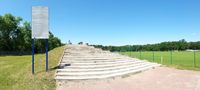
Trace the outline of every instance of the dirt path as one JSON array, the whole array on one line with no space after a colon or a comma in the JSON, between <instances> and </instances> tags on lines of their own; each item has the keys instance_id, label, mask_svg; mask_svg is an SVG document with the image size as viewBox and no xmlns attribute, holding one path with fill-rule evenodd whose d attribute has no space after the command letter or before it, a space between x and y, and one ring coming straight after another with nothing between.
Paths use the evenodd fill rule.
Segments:
<instances>
[{"instance_id":1,"label":"dirt path","mask_svg":"<svg viewBox=\"0 0 200 90\"><path fill-rule=\"evenodd\" d=\"M120 78L120 77L112 79L97 80L73 81L62 82L58 83L58 85L57 89L60 90L200 90L200 72L194 71L184 70L180 70L171 68L163 67L158 67L155 69L149 70L144 72L133 75L131 75L127 77Z\"/></svg>"}]
</instances>

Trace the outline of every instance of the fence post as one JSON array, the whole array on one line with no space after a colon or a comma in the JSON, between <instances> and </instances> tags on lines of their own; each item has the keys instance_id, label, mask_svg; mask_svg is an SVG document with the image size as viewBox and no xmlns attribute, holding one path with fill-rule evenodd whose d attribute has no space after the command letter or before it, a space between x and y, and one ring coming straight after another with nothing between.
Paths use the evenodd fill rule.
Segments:
<instances>
[{"instance_id":1,"label":"fence post","mask_svg":"<svg viewBox=\"0 0 200 90\"><path fill-rule=\"evenodd\" d=\"M121 52L121 48L119 51L119 52L122 56L123 54Z\"/></svg>"},{"instance_id":2,"label":"fence post","mask_svg":"<svg viewBox=\"0 0 200 90\"><path fill-rule=\"evenodd\" d=\"M153 52L153 63L154 61L154 50Z\"/></svg>"},{"instance_id":3,"label":"fence post","mask_svg":"<svg viewBox=\"0 0 200 90\"><path fill-rule=\"evenodd\" d=\"M131 56L131 47L129 45L129 49L128 52L130 58Z\"/></svg>"},{"instance_id":4,"label":"fence post","mask_svg":"<svg viewBox=\"0 0 200 90\"><path fill-rule=\"evenodd\" d=\"M163 56L161 56L161 60L160 63L163 64Z\"/></svg>"},{"instance_id":5,"label":"fence post","mask_svg":"<svg viewBox=\"0 0 200 90\"><path fill-rule=\"evenodd\" d=\"M171 65L172 63L172 49L170 52L171 60Z\"/></svg>"},{"instance_id":6,"label":"fence post","mask_svg":"<svg viewBox=\"0 0 200 90\"><path fill-rule=\"evenodd\" d=\"M196 67L196 54L194 50L194 67Z\"/></svg>"}]
</instances>

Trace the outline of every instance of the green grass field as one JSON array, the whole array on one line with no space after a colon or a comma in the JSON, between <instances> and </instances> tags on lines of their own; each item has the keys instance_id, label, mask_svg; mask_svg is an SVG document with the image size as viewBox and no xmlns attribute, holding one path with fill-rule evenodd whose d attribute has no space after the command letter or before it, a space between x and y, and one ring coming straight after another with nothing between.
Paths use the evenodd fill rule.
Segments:
<instances>
[{"instance_id":1,"label":"green grass field","mask_svg":"<svg viewBox=\"0 0 200 90\"><path fill-rule=\"evenodd\" d=\"M13 56L0 56L0 90L55 90L56 88L56 83L54 79L55 68L57 65L59 61L60 56L61 56L64 49L64 46L53 49L49 53L49 69L50 69L48 73L46 73L45 68L45 54L39 54L35 55L35 75L32 75L31 66L32 65L31 62L32 58L31 55Z\"/></svg>"},{"instance_id":2,"label":"green grass field","mask_svg":"<svg viewBox=\"0 0 200 90\"><path fill-rule=\"evenodd\" d=\"M194 52L180 51L176 51L172 52L172 65L171 62L171 54L170 50L168 53L168 51L162 52L158 51L153 53L153 52L144 51L142 52L120 52L120 54L127 55L131 57L138 58L143 60L147 60L153 62L161 63L165 65L175 67L181 69L187 69L196 70L200 70L200 52L196 52L195 55L195 61L194 58ZM196 62L196 67L195 65Z\"/></svg>"}]
</instances>

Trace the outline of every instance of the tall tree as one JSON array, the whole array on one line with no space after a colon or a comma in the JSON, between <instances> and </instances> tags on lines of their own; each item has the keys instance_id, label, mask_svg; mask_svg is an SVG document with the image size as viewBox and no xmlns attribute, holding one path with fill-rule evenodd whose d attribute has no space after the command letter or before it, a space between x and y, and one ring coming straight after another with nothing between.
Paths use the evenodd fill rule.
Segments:
<instances>
[{"instance_id":1,"label":"tall tree","mask_svg":"<svg viewBox=\"0 0 200 90\"><path fill-rule=\"evenodd\" d=\"M26 21L22 24L22 18L13 16L14 15L8 14L6 14L3 16L0 15L0 51L17 51L21 52L26 51L31 51L31 25L30 23ZM49 50L53 49L54 48L62 45L60 39L59 39L56 37L50 32L49 39L49 46L50 46ZM35 40L35 51L38 52L44 52L45 50L45 44L46 44L45 40Z\"/></svg>"}]
</instances>

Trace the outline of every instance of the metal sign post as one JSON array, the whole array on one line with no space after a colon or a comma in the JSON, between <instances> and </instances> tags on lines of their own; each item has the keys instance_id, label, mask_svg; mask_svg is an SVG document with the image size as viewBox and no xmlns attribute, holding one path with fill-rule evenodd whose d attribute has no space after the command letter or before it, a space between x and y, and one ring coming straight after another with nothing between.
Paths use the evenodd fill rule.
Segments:
<instances>
[{"instance_id":1,"label":"metal sign post","mask_svg":"<svg viewBox=\"0 0 200 90\"><path fill-rule=\"evenodd\" d=\"M48 39L46 39L46 72L48 72Z\"/></svg>"},{"instance_id":2,"label":"metal sign post","mask_svg":"<svg viewBox=\"0 0 200 90\"><path fill-rule=\"evenodd\" d=\"M33 6L32 9L32 74L34 74L34 39L45 39L46 41L46 72L48 72L48 42L49 34L48 27L49 29L48 24L48 7L40 6Z\"/></svg>"},{"instance_id":3,"label":"metal sign post","mask_svg":"<svg viewBox=\"0 0 200 90\"><path fill-rule=\"evenodd\" d=\"M34 39L32 39L32 74L34 74Z\"/></svg>"}]
</instances>

